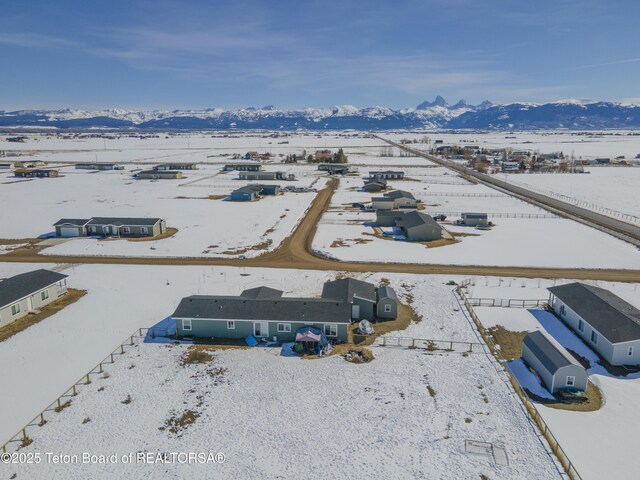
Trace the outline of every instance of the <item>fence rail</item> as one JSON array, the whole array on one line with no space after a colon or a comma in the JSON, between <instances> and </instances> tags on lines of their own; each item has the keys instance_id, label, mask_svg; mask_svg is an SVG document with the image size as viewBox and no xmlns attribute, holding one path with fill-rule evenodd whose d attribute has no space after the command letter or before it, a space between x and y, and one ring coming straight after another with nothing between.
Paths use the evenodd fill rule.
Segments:
<instances>
[{"instance_id":1,"label":"fence rail","mask_svg":"<svg viewBox=\"0 0 640 480\"><path fill-rule=\"evenodd\" d=\"M582 478L569 458L529 397L523 389L516 378L506 366L506 361L502 356L500 351L493 339L488 333L480 321L469 300L466 296L462 288L471 283L471 279L463 282L455 289L463 303L478 331L493 355L501 366L501 370L506 374L511 385L529 414L550 446L551 450L558 459L567 474L571 480L582 480Z\"/></svg>"},{"instance_id":2,"label":"fence rail","mask_svg":"<svg viewBox=\"0 0 640 480\"><path fill-rule=\"evenodd\" d=\"M450 197L479 197L486 198L507 197L507 194L497 193L482 193L446 192L425 192L420 194L420 196L427 196Z\"/></svg>"},{"instance_id":3,"label":"fence rail","mask_svg":"<svg viewBox=\"0 0 640 480\"><path fill-rule=\"evenodd\" d=\"M384 336L376 340L376 345L381 346L390 346L410 348L416 348L425 349L430 351L465 352L470 353L482 350L482 344L475 342L468 342L444 340L423 339L408 337L390 337Z\"/></svg>"},{"instance_id":4,"label":"fence rail","mask_svg":"<svg viewBox=\"0 0 640 480\"><path fill-rule=\"evenodd\" d=\"M89 385L91 382L91 376L103 374L105 365L114 364L118 355L124 355L128 348L136 346L138 341L146 335L148 328L140 328L131 335L92 369L88 372L38 414L19 431L1 446L2 453L7 453L11 447L15 446L15 450L30 443L28 433L31 429L44 426L47 422L47 417L51 417L51 412L58 413L68 406L71 398L77 395L78 387Z\"/></svg>"},{"instance_id":5,"label":"fence rail","mask_svg":"<svg viewBox=\"0 0 640 480\"><path fill-rule=\"evenodd\" d=\"M535 219L551 219L560 218L556 215L552 214L542 214L520 213L497 212L495 213L487 213L487 216L491 218L512 218ZM430 212L430 216L445 215L449 217L454 216L462 216L462 214L467 212L458 212Z\"/></svg>"},{"instance_id":6,"label":"fence rail","mask_svg":"<svg viewBox=\"0 0 640 480\"><path fill-rule=\"evenodd\" d=\"M548 299L511 299L489 298L466 298L471 306L492 307L515 308L536 308L543 307L548 303Z\"/></svg>"}]
</instances>

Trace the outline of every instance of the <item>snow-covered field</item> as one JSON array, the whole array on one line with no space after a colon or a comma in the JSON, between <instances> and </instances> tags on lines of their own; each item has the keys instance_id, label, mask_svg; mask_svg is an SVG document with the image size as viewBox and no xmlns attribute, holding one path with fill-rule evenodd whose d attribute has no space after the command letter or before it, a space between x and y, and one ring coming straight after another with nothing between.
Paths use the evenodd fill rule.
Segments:
<instances>
[{"instance_id":1,"label":"snow-covered field","mask_svg":"<svg viewBox=\"0 0 640 480\"><path fill-rule=\"evenodd\" d=\"M588 371L590 380L602 391L604 405L600 410L593 412L575 412L550 408L539 404L538 410L584 479L622 478L629 473L640 470L640 460L634 453L635 438L640 427L637 411L637 399L640 392L640 374L631 374L625 377L614 377L598 364L598 356L559 320L547 312L513 308L476 307L475 311L486 328L498 325L512 331L531 331L544 329L563 345L589 360L592 366ZM497 284L478 279L476 285L469 288L469 296L481 298L545 298L548 293L545 288L554 283L547 280L513 280L512 285L507 287L507 279ZM598 282L598 286L608 289L640 308L640 285ZM518 362L510 362L510 366L518 378L523 380L527 387L537 387L533 392L549 396L540 385L535 385L535 378L528 370L521 368ZM558 284L567 282L557 280Z\"/></svg>"},{"instance_id":2,"label":"snow-covered field","mask_svg":"<svg viewBox=\"0 0 640 480\"><path fill-rule=\"evenodd\" d=\"M273 249L293 230L314 198L316 193L287 193L274 197L265 197L257 202L234 202L207 198L225 195L249 182L237 180L237 172L220 173L220 165L201 165L198 170L184 172L185 178L173 180L136 180L132 178L134 166L127 165L125 171L104 171L96 173L67 167L60 168L60 178L36 179L1 185L0 190L0 204L15 206L0 209L0 221L3 225L1 238L23 238L36 237L53 231L52 224L61 218L89 218L95 216L138 217L158 217L166 219L167 226L177 228L178 232L172 237L157 241L131 242L125 240L113 241L102 241L91 238L73 239L43 251L47 254L80 255L171 256L228 256L224 252L248 249L243 255L255 256L267 249ZM307 187L323 188L325 183L311 167L285 168L283 164L266 165L265 170L286 170L296 175L297 180L292 182L264 182ZM9 174L1 173L0 180L6 182L16 181ZM250 250L260 244L260 249Z\"/></svg>"},{"instance_id":3,"label":"snow-covered field","mask_svg":"<svg viewBox=\"0 0 640 480\"><path fill-rule=\"evenodd\" d=\"M202 367L179 367L178 358L186 348L144 343L108 367L109 378L96 378L74 398L70 407L55 415L45 426L29 433L34 442L21 452L124 454L135 452L222 452L227 456L224 465L113 465L105 466L60 465L0 466L4 478L18 472L18 478L127 478L149 476L203 478L290 478L305 470L315 478L359 477L428 478L532 478L558 478L562 477L515 396L509 391L492 358L482 353L463 355L374 346L375 361L365 365L353 365L336 356L310 362L279 356L278 350L262 349L217 352L213 366L226 369L221 376L208 376ZM0 371L3 394L0 398L0 433L5 439L92 367L136 328L151 325L168 315L182 296L193 293L236 294L247 287L265 284L299 296L319 294L318 285L331 276L325 272L197 267L86 266L68 269L70 285L90 291L79 302L2 343L0 362L13 367ZM402 295L409 288L415 300L412 306L425 318L400 335L428 338L477 341L470 323L456 306L447 277L385 275ZM491 458L464 453L466 439L504 444L510 466L496 466ZM170 417L179 416L188 409L200 414L195 423L177 435L160 429ZM12 264L2 271L5 276L36 267ZM360 276L379 282L380 274ZM118 298L118 313L112 307L114 298ZM132 403L120 403L130 394ZM431 398L427 385L436 392Z\"/></svg>"},{"instance_id":4,"label":"snow-covered field","mask_svg":"<svg viewBox=\"0 0 640 480\"><path fill-rule=\"evenodd\" d=\"M508 176L508 181L532 190L559 198L566 201L577 204L583 207L611 215L606 209L614 210L623 214L636 216L636 224L640 219L640 196L638 192L640 188L640 167L586 167L585 171L589 174L552 174L512 175ZM503 174L498 178L504 178Z\"/></svg>"},{"instance_id":5,"label":"snow-covered field","mask_svg":"<svg viewBox=\"0 0 640 480\"><path fill-rule=\"evenodd\" d=\"M356 191L364 184L362 178L353 176L343 178L328 210L319 224L313 245L315 249L340 260L475 265L525 266L580 268L640 268L640 255L635 247L596 230L566 219L555 218L546 211L509 196L497 194L496 191L484 186L470 183L443 168L416 168L403 168L407 176L418 181L389 181L390 188L408 191L423 201L428 214L446 213L449 217L443 226L453 233L468 234L459 237L460 243L429 249L425 245L374 237L372 228L363 224L375 221L375 213L362 212L350 207L353 202L369 202L372 196L382 195ZM490 214L541 215L553 218L502 218L498 215L489 219L497 226L489 231L451 225L450 221L459 218L460 212L485 212ZM598 256L590 254L594 249L598 249ZM468 195L492 195L486 197Z\"/></svg>"}]
</instances>

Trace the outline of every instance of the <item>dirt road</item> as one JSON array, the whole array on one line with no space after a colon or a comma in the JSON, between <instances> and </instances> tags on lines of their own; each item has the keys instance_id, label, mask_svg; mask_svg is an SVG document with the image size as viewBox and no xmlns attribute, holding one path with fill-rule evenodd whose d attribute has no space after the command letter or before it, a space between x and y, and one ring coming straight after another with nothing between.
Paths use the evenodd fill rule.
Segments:
<instances>
[{"instance_id":1,"label":"dirt road","mask_svg":"<svg viewBox=\"0 0 640 480\"><path fill-rule=\"evenodd\" d=\"M19 249L7 254L0 256L0 262L38 263L93 264L171 265L224 266L304 269L313 270L359 272L383 272L417 274L431 274L477 276L495 276L537 278L557 278L586 279L628 282L640 282L640 270L545 268L529 267L472 266L419 264L346 262L327 259L312 253L312 243L317 225L329 204L340 180L334 178L330 180L327 187L319 191L306 215L291 235L284 240L279 247L258 257L247 259L193 257L189 258L137 257L60 256L39 254L40 249Z\"/></svg>"}]
</instances>

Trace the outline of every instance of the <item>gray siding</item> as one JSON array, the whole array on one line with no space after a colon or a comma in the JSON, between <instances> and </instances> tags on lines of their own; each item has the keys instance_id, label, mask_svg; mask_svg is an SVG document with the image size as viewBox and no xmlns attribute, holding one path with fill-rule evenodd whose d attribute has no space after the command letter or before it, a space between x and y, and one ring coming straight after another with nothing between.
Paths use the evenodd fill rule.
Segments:
<instances>
[{"instance_id":1,"label":"gray siding","mask_svg":"<svg viewBox=\"0 0 640 480\"><path fill-rule=\"evenodd\" d=\"M381 319L393 319L397 318L398 312L398 306L397 301L391 298L382 298L377 303L377 317ZM385 311L385 306L390 305L390 311L388 312Z\"/></svg>"},{"instance_id":2,"label":"gray siding","mask_svg":"<svg viewBox=\"0 0 640 480\"><path fill-rule=\"evenodd\" d=\"M553 374L546 369L536 355L530 350L526 344L522 344L522 359L538 373L544 385L552 394L558 390L566 387L567 379L568 376L574 376L575 380L574 387L582 390L586 390L587 386L588 377L584 368L580 366L570 365L560 368Z\"/></svg>"},{"instance_id":3,"label":"gray siding","mask_svg":"<svg viewBox=\"0 0 640 480\"><path fill-rule=\"evenodd\" d=\"M610 343L608 340L561 300L551 294L550 305L558 317L565 323L591 348L612 365L618 366L625 365L640 365L640 340L633 341L615 344ZM598 336L595 344L591 339L591 334L595 331ZM581 319L583 322L583 331L580 331L579 325ZM632 347L632 354L629 356L629 347ZM561 313L561 306L564 306L564 314Z\"/></svg>"},{"instance_id":4,"label":"gray siding","mask_svg":"<svg viewBox=\"0 0 640 480\"><path fill-rule=\"evenodd\" d=\"M408 241L431 241L438 240L442 238L442 230L440 227L432 225L425 224L414 227L404 231Z\"/></svg>"},{"instance_id":5,"label":"gray siding","mask_svg":"<svg viewBox=\"0 0 640 480\"><path fill-rule=\"evenodd\" d=\"M227 324L228 320L224 319L217 320L192 319L192 330L183 330L183 319L176 319L177 335L184 336L190 336L206 338L215 338L242 339L254 334L254 324L260 321L235 320L235 329L228 329ZM279 341L293 341L295 337L295 331L301 327L311 325L324 331L324 324L315 323L311 324L300 322L288 322L268 321L268 333L267 337L271 338L276 335ZM337 324L338 328L338 337L332 337L326 336L329 340L333 339L342 342L346 342L348 337L348 324ZM291 332L278 332L278 323L291 324Z\"/></svg>"},{"instance_id":6,"label":"gray siding","mask_svg":"<svg viewBox=\"0 0 640 480\"><path fill-rule=\"evenodd\" d=\"M356 320L365 319L371 321L374 319L375 313L375 302L354 296L353 299L353 305L359 305L359 317L355 318Z\"/></svg>"},{"instance_id":7,"label":"gray siding","mask_svg":"<svg viewBox=\"0 0 640 480\"><path fill-rule=\"evenodd\" d=\"M118 227L114 226L92 225L87 226L87 236L110 236L131 237L137 237L156 236L163 232L166 228L163 222L159 222L152 226L124 226ZM129 228L129 232L125 233L124 228Z\"/></svg>"},{"instance_id":8,"label":"gray siding","mask_svg":"<svg viewBox=\"0 0 640 480\"><path fill-rule=\"evenodd\" d=\"M28 314L30 310L29 306L31 305L31 310L38 309L47 305L56 300L67 292L66 283L64 280L60 282L38 291L29 296L11 304L4 308L0 309L0 327L3 327ZM16 315L12 315L12 305L20 304L20 311ZM42 300L42 293L45 292L48 294L48 298Z\"/></svg>"}]
</instances>

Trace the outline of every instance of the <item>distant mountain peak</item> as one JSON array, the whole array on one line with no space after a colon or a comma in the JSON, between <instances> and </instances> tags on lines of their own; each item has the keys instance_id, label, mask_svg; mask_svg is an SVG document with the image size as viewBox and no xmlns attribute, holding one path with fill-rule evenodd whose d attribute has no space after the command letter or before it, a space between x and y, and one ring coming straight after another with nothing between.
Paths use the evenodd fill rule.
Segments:
<instances>
[{"instance_id":1,"label":"distant mountain peak","mask_svg":"<svg viewBox=\"0 0 640 480\"><path fill-rule=\"evenodd\" d=\"M448 106L446 101L442 96L438 95L433 102L425 101L420 104L415 108L418 110L424 110L433 107L444 107Z\"/></svg>"},{"instance_id":2,"label":"distant mountain peak","mask_svg":"<svg viewBox=\"0 0 640 480\"><path fill-rule=\"evenodd\" d=\"M455 109L464 108L469 106L467 102L463 99L462 99L457 102L457 103L450 107L451 109Z\"/></svg>"}]
</instances>

